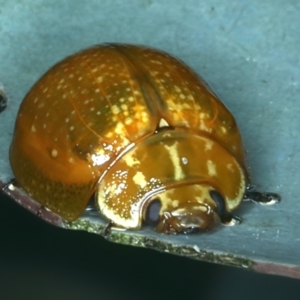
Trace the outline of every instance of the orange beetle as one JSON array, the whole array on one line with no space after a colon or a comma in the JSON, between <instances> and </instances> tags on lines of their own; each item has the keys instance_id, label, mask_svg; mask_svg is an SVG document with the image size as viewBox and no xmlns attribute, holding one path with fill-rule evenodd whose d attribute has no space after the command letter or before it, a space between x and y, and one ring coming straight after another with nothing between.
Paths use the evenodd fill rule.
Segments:
<instances>
[{"instance_id":1,"label":"orange beetle","mask_svg":"<svg viewBox=\"0 0 300 300\"><path fill-rule=\"evenodd\" d=\"M117 44L106 44L92 47L68 57L53 67L36 83L23 100L17 117L13 139L10 150L11 165L19 186L40 204L68 221L76 220L85 209L91 197L95 193L96 208L117 228L139 229L144 221L154 225L157 231L167 233L185 233L209 229L219 222L232 224L239 220L230 213L239 206L246 194L250 183L241 136L233 116L204 82L185 64L164 52L141 46ZM269 203L277 197L272 194L259 194L256 200Z\"/></svg>"}]
</instances>

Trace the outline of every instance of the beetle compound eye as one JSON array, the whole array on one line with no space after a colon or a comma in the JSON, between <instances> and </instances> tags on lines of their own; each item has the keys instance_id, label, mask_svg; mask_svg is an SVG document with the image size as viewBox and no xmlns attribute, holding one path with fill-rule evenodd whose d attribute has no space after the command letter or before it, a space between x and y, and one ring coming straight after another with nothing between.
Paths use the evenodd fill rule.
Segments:
<instances>
[{"instance_id":1,"label":"beetle compound eye","mask_svg":"<svg viewBox=\"0 0 300 300\"><path fill-rule=\"evenodd\" d=\"M226 209L225 200L220 193L215 190L211 190L209 193L211 197L214 201L216 203L217 209L217 214L220 216L226 215L228 213Z\"/></svg>"},{"instance_id":2,"label":"beetle compound eye","mask_svg":"<svg viewBox=\"0 0 300 300\"><path fill-rule=\"evenodd\" d=\"M151 226L155 226L159 223L160 219L160 212L161 206L162 208L161 201L158 199L153 199L149 204L146 211L144 220L146 224L150 225Z\"/></svg>"},{"instance_id":3,"label":"beetle compound eye","mask_svg":"<svg viewBox=\"0 0 300 300\"><path fill-rule=\"evenodd\" d=\"M210 195L216 204L217 208L217 213L219 216L222 223L222 224L231 226L236 224L241 223L241 218L236 216L234 216L229 212L227 211L224 197L217 191L213 190L211 190L210 193Z\"/></svg>"}]
</instances>

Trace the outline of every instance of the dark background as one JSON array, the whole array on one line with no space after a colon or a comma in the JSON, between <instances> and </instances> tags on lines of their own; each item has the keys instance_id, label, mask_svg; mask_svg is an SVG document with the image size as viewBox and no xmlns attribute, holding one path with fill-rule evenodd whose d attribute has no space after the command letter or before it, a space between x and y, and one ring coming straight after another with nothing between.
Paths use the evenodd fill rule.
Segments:
<instances>
[{"instance_id":1,"label":"dark background","mask_svg":"<svg viewBox=\"0 0 300 300\"><path fill-rule=\"evenodd\" d=\"M250 300L269 299L275 300L287 297L291 299L299 299L300 293L300 280L261 274L235 268L206 263L176 256L161 253L151 250L115 244L105 241L102 237L84 232L79 232L60 229L46 223L20 207L6 195L0 194L0 299L99 299L233 299Z\"/></svg>"}]
</instances>

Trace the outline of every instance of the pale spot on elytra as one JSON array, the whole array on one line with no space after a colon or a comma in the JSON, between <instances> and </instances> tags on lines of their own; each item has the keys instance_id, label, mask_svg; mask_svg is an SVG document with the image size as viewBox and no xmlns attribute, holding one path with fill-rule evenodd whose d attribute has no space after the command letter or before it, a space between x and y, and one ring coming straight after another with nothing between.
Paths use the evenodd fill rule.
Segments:
<instances>
[{"instance_id":1,"label":"pale spot on elytra","mask_svg":"<svg viewBox=\"0 0 300 300\"><path fill-rule=\"evenodd\" d=\"M117 114L120 113L120 110L118 106L114 105L113 104L112 109L113 114Z\"/></svg>"},{"instance_id":2,"label":"pale spot on elytra","mask_svg":"<svg viewBox=\"0 0 300 300\"><path fill-rule=\"evenodd\" d=\"M54 158L56 158L58 154L58 151L55 149L54 148L51 152L51 156Z\"/></svg>"},{"instance_id":3,"label":"pale spot on elytra","mask_svg":"<svg viewBox=\"0 0 300 300\"><path fill-rule=\"evenodd\" d=\"M205 145L205 151L207 151L211 150L213 146L213 142L208 140L206 140Z\"/></svg>"},{"instance_id":4,"label":"pale spot on elytra","mask_svg":"<svg viewBox=\"0 0 300 300\"><path fill-rule=\"evenodd\" d=\"M216 167L215 162L214 164L211 160L207 160L207 164L208 172L209 176L213 176L217 175Z\"/></svg>"},{"instance_id":5,"label":"pale spot on elytra","mask_svg":"<svg viewBox=\"0 0 300 300\"><path fill-rule=\"evenodd\" d=\"M130 125L133 121L134 120L130 117L127 117L125 120L125 124L128 125Z\"/></svg>"},{"instance_id":6,"label":"pale spot on elytra","mask_svg":"<svg viewBox=\"0 0 300 300\"><path fill-rule=\"evenodd\" d=\"M179 202L178 200L174 200L170 202L172 203L171 204L173 208L178 208Z\"/></svg>"},{"instance_id":7,"label":"pale spot on elytra","mask_svg":"<svg viewBox=\"0 0 300 300\"><path fill-rule=\"evenodd\" d=\"M221 130L224 134L227 133L227 129L226 128L222 126L221 129Z\"/></svg>"},{"instance_id":8,"label":"pale spot on elytra","mask_svg":"<svg viewBox=\"0 0 300 300\"><path fill-rule=\"evenodd\" d=\"M174 179L177 180L184 178L184 173L181 166L181 162L178 151L177 146L178 146L178 142L175 142L172 146L164 145L164 148L168 151L169 155L169 157L173 165L174 171Z\"/></svg>"},{"instance_id":9,"label":"pale spot on elytra","mask_svg":"<svg viewBox=\"0 0 300 300\"><path fill-rule=\"evenodd\" d=\"M133 179L134 183L142 188L143 188L147 185L147 181L143 173L139 171L133 176Z\"/></svg>"},{"instance_id":10,"label":"pale spot on elytra","mask_svg":"<svg viewBox=\"0 0 300 300\"><path fill-rule=\"evenodd\" d=\"M181 93L181 89L177 86L175 84L174 88L177 93Z\"/></svg>"},{"instance_id":11,"label":"pale spot on elytra","mask_svg":"<svg viewBox=\"0 0 300 300\"><path fill-rule=\"evenodd\" d=\"M117 126L116 124L115 130L114 130L117 135L121 135L121 136L125 134L124 129L124 127L122 123L120 121L118 124L117 122Z\"/></svg>"},{"instance_id":12,"label":"pale spot on elytra","mask_svg":"<svg viewBox=\"0 0 300 300\"><path fill-rule=\"evenodd\" d=\"M126 104L122 104L121 106L122 110L128 110L128 106Z\"/></svg>"},{"instance_id":13,"label":"pale spot on elytra","mask_svg":"<svg viewBox=\"0 0 300 300\"><path fill-rule=\"evenodd\" d=\"M235 170L234 165L232 163L228 163L226 167L228 168L226 169L228 169L232 172L236 171Z\"/></svg>"},{"instance_id":14,"label":"pale spot on elytra","mask_svg":"<svg viewBox=\"0 0 300 300\"><path fill-rule=\"evenodd\" d=\"M187 103L183 103L182 106L182 108L187 109L191 109L191 106Z\"/></svg>"},{"instance_id":15,"label":"pale spot on elytra","mask_svg":"<svg viewBox=\"0 0 300 300\"><path fill-rule=\"evenodd\" d=\"M140 162L134 155L134 153L130 153L130 152L126 154L123 159L125 160L125 164L126 163L128 167L133 167L135 165L139 165L140 163Z\"/></svg>"}]
</instances>

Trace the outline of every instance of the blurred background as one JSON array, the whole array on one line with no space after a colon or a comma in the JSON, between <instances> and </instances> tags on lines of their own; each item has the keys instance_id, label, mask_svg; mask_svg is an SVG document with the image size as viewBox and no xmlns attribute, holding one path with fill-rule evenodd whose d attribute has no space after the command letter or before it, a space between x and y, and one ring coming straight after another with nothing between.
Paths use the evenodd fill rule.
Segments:
<instances>
[{"instance_id":1,"label":"blurred background","mask_svg":"<svg viewBox=\"0 0 300 300\"><path fill-rule=\"evenodd\" d=\"M253 180L259 189L279 192L284 200L278 207L265 209L254 207L245 215L243 227L224 230L208 237L197 237L199 246L204 239L206 244L213 239L225 248L234 241L233 247L241 246L266 258L275 256L299 266L299 215L300 211L299 190L300 176L299 172L300 156L299 130L300 60L300 2L296 0L260 1L234 0L230 1L214 0L130 0L126 1L118 0L0 0L0 87L4 87L9 101L6 111L0 115L0 182L6 182L13 177L8 160L8 150L13 130L14 121L20 102L33 83L52 65L66 56L91 45L106 42L122 42L148 45L171 53L184 61L204 77L236 117L244 139ZM298 299L300 294L300 280L276 276L264 275L230 267L211 264L149 250L109 243L99 236L82 232L67 231L50 225L34 216L0 193L0 299L180 299L281 299L285 297ZM237 248L235 255L244 255Z\"/></svg>"}]
</instances>

